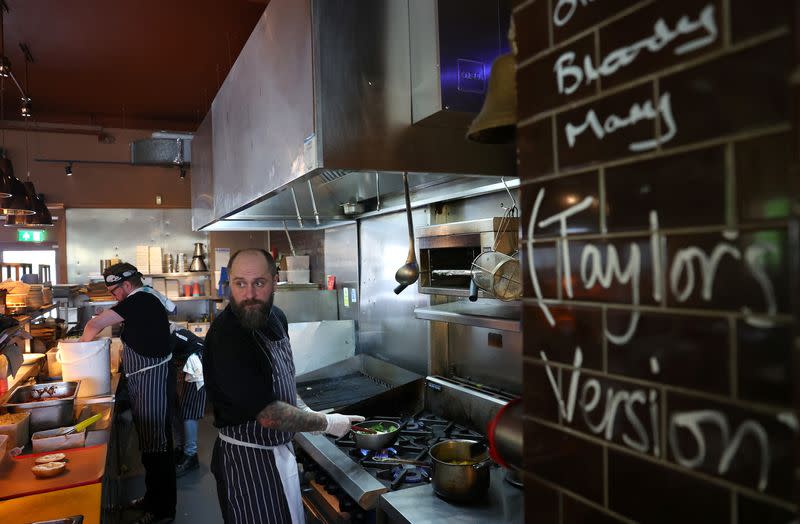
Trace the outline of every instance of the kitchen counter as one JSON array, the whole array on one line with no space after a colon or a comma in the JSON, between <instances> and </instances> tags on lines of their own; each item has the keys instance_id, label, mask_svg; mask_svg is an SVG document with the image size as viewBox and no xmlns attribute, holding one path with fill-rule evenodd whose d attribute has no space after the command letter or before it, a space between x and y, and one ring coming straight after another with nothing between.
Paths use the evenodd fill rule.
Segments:
<instances>
[{"instance_id":1,"label":"kitchen counter","mask_svg":"<svg viewBox=\"0 0 800 524\"><path fill-rule=\"evenodd\" d=\"M486 499L481 503L466 505L460 505L448 502L434 494L432 485L428 484L418 487L385 493L380 496L378 508L380 522L402 523L411 524L452 522L481 524L488 523L523 523L524 490L511 485L505 481L506 470L493 466L491 473L491 484Z\"/></svg>"},{"instance_id":2,"label":"kitchen counter","mask_svg":"<svg viewBox=\"0 0 800 524\"><path fill-rule=\"evenodd\" d=\"M84 524L99 523L101 518L103 483L113 447L111 440L115 406L114 394L101 396L75 399L75 420L83 420L96 413L103 413L103 417L87 429L86 446L56 451L67 455L67 467L64 473L50 479L38 479L30 472L36 457L48 453L26 454L11 458L7 456L0 466L0 522L6 523L39 521L61 518L68 515L80 514L84 516ZM114 374L112 378L112 392L116 390L120 375Z\"/></svg>"}]
</instances>

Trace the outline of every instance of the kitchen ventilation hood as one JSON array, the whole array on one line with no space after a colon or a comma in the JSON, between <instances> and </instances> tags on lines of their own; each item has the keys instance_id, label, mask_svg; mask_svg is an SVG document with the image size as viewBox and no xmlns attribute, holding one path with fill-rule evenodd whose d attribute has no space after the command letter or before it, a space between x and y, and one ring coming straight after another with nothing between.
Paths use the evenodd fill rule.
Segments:
<instances>
[{"instance_id":1,"label":"kitchen ventilation hood","mask_svg":"<svg viewBox=\"0 0 800 524\"><path fill-rule=\"evenodd\" d=\"M271 0L212 104L194 139L192 182L193 229L234 230L283 228L319 228L400 206L402 198L402 172L408 172L413 194L431 200L482 193L497 185L499 176L514 176L514 145L489 145L470 142L465 137L468 123L481 108L492 60L508 50L507 34L511 0Z\"/></svg>"}]
</instances>

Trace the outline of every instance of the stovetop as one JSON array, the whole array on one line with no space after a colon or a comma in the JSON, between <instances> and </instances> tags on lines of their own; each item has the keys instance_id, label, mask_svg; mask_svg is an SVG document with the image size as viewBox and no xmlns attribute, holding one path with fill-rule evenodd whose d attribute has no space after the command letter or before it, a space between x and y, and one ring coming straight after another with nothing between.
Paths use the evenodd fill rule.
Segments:
<instances>
[{"instance_id":1,"label":"stovetop","mask_svg":"<svg viewBox=\"0 0 800 524\"><path fill-rule=\"evenodd\" d=\"M346 452L351 459L362 467L392 491L416 486L430 481L431 475L428 448L445 439L467 439L485 442L485 437L479 433L428 412L423 412L411 418L374 416L374 420L388 420L397 423L400 427L398 440L390 447L380 451L371 451L357 448L351 434L341 438L328 437L336 446ZM392 458L425 462L429 466L401 465L390 463Z\"/></svg>"}]
</instances>

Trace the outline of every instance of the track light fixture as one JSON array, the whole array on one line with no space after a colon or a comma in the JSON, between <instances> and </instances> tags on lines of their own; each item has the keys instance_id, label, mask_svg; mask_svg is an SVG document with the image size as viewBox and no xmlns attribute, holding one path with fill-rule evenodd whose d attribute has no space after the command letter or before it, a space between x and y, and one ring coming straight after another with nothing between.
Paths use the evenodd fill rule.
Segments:
<instances>
[{"instance_id":1,"label":"track light fixture","mask_svg":"<svg viewBox=\"0 0 800 524\"><path fill-rule=\"evenodd\" d=\"M179 178L180 180L184 180L186 177L186 170L185 168L181 166L180 169Z\"/></svg>"},{"instance_id":2,"label":"track light fixture","mask_svg":"<svg viewBox=\"0 0 800 524\"><path fill-rule=\"evenodd\" d=\"M65 168L66 177L67 176L72 176L73 173L72 168L72 162L69 162Z\"/></svg>"},{"instance_id":3,"label":"track light fixture","mask_svg":"<svg viewBox=\"0 0 800 524\"><path fill-rule=\"evenodd\" d=\"M32 117L32 102L30 98L24 95L21 99L21 116L24 118L28 118Z\"/></svg>"},{"instance_id":4,"label":"track light fixture","mask_svg":"<svg viewBox=\"0 0 800 524\"><path fill-rule=\"evenodd\" d=\"M5 56L0 56L0 77L7 78L11 76L11 65L9 59Z\"/></svg>"}]
</instances>

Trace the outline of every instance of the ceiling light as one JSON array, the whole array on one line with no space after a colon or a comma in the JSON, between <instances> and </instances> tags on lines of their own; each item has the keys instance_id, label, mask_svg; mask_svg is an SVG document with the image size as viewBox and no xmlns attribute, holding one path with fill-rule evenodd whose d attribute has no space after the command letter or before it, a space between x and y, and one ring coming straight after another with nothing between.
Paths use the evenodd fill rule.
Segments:
<instances>
[{"instance_id":1,"label":"ceiling light","mask_svg":"<svg viewBox=\"0 0 800 524\"><path fill-rule=\"evenodd\" d=\"M72 171L72 162L69 162L65 168L66 177L67 176L72 176L73 172Z\"/></svg>"},{"instance_id":2,"label":"ceiling light","mask_svg":"<svg viewBox=\"0 0 800 524\"><path fill-rule=\"evenodd\" d=\"M32 117L32 103L30 97L23 96L21 99L22 104L21 107L21 116L24 118L28 118Z\"/></svg>"},{"instance_id":3,"label":"ceiling light","mask_svg":"<svg viewBox=\"0 0 800 524\"><path fill-rule=\"evenodd\" d=\"M12 196L6 199L0 200L0 214L7 215L31 215L35 213L32 199L29 196L25 187L21 181L13 176L12 185Z\"/></svg>"},{"instance_id":4,"label":"ceiling light","mask_svg":"<svg viewBox=\"0 0 800 524\"><path fill-rule=\"evenodd\" d=\"M7 215L5 226L8 227L54 227L52 216L44 201L44 195L35 193L35 188L32 182L23 182L29 198L33 204L35 213L31 215Z\"/></svg>"},{"instance_id":5,"label":"ceiling light","mask_svg":"<svg viewBox=\"0 0 800 524\"><path fill-rule=\"evenodd\" d=\"M0 158L0 199L11 197L13 193L13 170L10 161L6 158Z\"/></svg>"},{"instance_id":6,"label":"ceiling light","mask_svg":"<svg viewBox=\"0 0 800 524\"><path fill-rule=\"evenodd\" d=\"M2 157L0 161L0 195L7 195L0 199L0 214L9 215L19 214L23 215L34 214L33 205L28 196L26 188L19 179L14 176L12 163L8 158Z\"/></svg>"},{"instance_id":7,"label":"ceiling light","mask_svg":"<svg viewBox=\"0 0 800 524\"><path fill-rule=\"evenodd\" d=\"M9 59L5 56L0 56L0 77L7 78L11 75L11 65Z\"/></svg>"}]
</instances>

